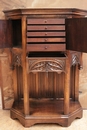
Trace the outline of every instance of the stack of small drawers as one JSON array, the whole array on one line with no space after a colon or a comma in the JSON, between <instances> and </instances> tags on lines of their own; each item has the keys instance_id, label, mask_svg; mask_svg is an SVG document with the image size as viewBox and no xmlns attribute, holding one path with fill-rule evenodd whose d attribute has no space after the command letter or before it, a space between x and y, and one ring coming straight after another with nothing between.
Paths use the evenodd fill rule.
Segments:
<instances>
[{"instance_id":1,"label":"stack of small drawers","mask_svg":"<svg viewBox=\"0 0 87 130\"><path fill-rule=\"evenodd\" d=\"M41 17L43 18L27 18L27 51L65 51L66 49L66 40L65 25L65 19L63 18L45 18Z\"/></svg>"}]
</instances>

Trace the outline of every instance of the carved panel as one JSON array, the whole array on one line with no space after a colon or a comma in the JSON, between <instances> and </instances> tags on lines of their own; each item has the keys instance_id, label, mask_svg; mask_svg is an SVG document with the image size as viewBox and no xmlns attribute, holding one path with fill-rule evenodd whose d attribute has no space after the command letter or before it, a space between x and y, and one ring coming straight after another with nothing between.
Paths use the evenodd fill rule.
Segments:
<instances>
[{"instance_id":1,"label":"carved panel","mask_svg":"<svg viewBox=\"0 0 87 130\"><path fill-rule=\"evenodd\" d=\"M53 58L55 59L48 59L50 58L46 59L42 58L44 59L39 58L41 59L32 59L34 58L30 59L28 57L27 61L28 65L27 66L28 70L28 74L30 72L57 72L58 73L65 72L65 59L57 59Z\"/></svg>"}]
</instances>

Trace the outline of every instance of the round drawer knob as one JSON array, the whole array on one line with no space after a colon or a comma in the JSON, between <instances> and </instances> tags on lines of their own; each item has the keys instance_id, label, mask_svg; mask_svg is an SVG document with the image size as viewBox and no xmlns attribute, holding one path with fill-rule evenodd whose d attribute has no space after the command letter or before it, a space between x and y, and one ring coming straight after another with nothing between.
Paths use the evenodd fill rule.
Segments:
<instances>
[{"instance_id":1,"label":"round drawer knob","mask_svg":"<svg viewBox=\"0 0 87 130\"><path fill-rule=\"evenodd\" d=\"M45 27L45 30L47 30L47 27Z\"/></svg>"},{"instance_id":2,"label":"round drawer knob","mask_svg":"<svg viewBox=\"0 0 87 130\"><path fill-rule=\"evenodd\" d=\"M43 47L46 49L47 49L47 46Z\"/></svg>"},{"instance_id":3,"label":"round drawer knob","mask_svg":"<svg viewBox=\"0 0 87 130\"><path fill-rule=\"evenodd\" d=\"M43 21L46 23L47 23L47 20Z\"/></svg>"},{"instance_id":4,"label":"round drawer knob","mask_svg":"<svg viewBox=\"0 0 87 130\"><path fill-rule=\"evenodd\" d=\"M47 36L47 33L45 33L45 36Z\"/></svg>"},{"instance_id":5,"label":"round drawer knob","mask_svg":"<svg viewBox=\"0 0 87 130\"><path fill-rule=\"evenodd\" d=\"M47 39L44 39L45 42L47 42Z\"/></svg>"}]
</instances>

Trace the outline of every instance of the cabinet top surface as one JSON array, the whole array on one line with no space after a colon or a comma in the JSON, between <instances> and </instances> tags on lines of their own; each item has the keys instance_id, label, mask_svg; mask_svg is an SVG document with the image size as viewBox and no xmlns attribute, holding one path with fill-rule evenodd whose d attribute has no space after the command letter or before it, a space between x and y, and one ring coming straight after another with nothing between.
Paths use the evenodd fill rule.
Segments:
<instances>
[{"instance_id":1,"label":"cabinet top surface","mask_svg":"<svg viewBox=\"0 0 87 130\"><path fill-rule=\"evenodd\" d=\"M20 15L18 16L23 15L38 14L55 14L59 15L57 14L62 15L87 15L87 10L72 8L25 8L21 9L17 9L7 10L2 11L4 12L6 16L17 16Z\"/></svg>"}]
</instances>

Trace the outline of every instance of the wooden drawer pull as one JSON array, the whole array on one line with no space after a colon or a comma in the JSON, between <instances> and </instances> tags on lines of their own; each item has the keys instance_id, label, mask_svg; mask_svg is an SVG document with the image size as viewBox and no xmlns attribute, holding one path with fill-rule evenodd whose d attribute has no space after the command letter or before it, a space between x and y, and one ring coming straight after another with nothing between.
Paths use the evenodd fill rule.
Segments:
<instances>
[{"instance_id":1,"label":"wooden drawer pull","mask_svg":"<svg viewBox=\"0 0 87 130\"><path fill-rule=\"evenodd\" d=\"M47 33L45 33L45 36L47 36Z\"/></svg>"},{"instance_id":2,"label":"wooden drawer pull","mask_svg":"<svg viewBox=\"0 0 87 130\"><path fill-rule=\"evenodd\" d=\"M47 30L47 27L45 27L45 30Z\"/></svg>"},{"instance_id":3,"label":"wooden drawer pull","mask_svg":"<svg viewBox=\"0 0 87 130\"><path fill-rule=\"evenodd\" d=\"M44 39L45 42L47 42L47 39Z\"/></svg>"},{"instance_id":4,"label":"wooden drawer pull","mask_svg":"<svg viewBox=\"0 0 87 130\"><path fill-rule=\"evenodd\" d=\"M47 49L47 46L43 47L46 49Z\"/></svg>"},{"instance_id":5,"label":"wooden drawer pull","mask_svg":"<svg viewBox=\"0 0 87 130\"><path fill-rule=\"evenodd\" d=\"M45 20L45 23L47 23L47 20Z\"/></svg>"}]
</instances>

